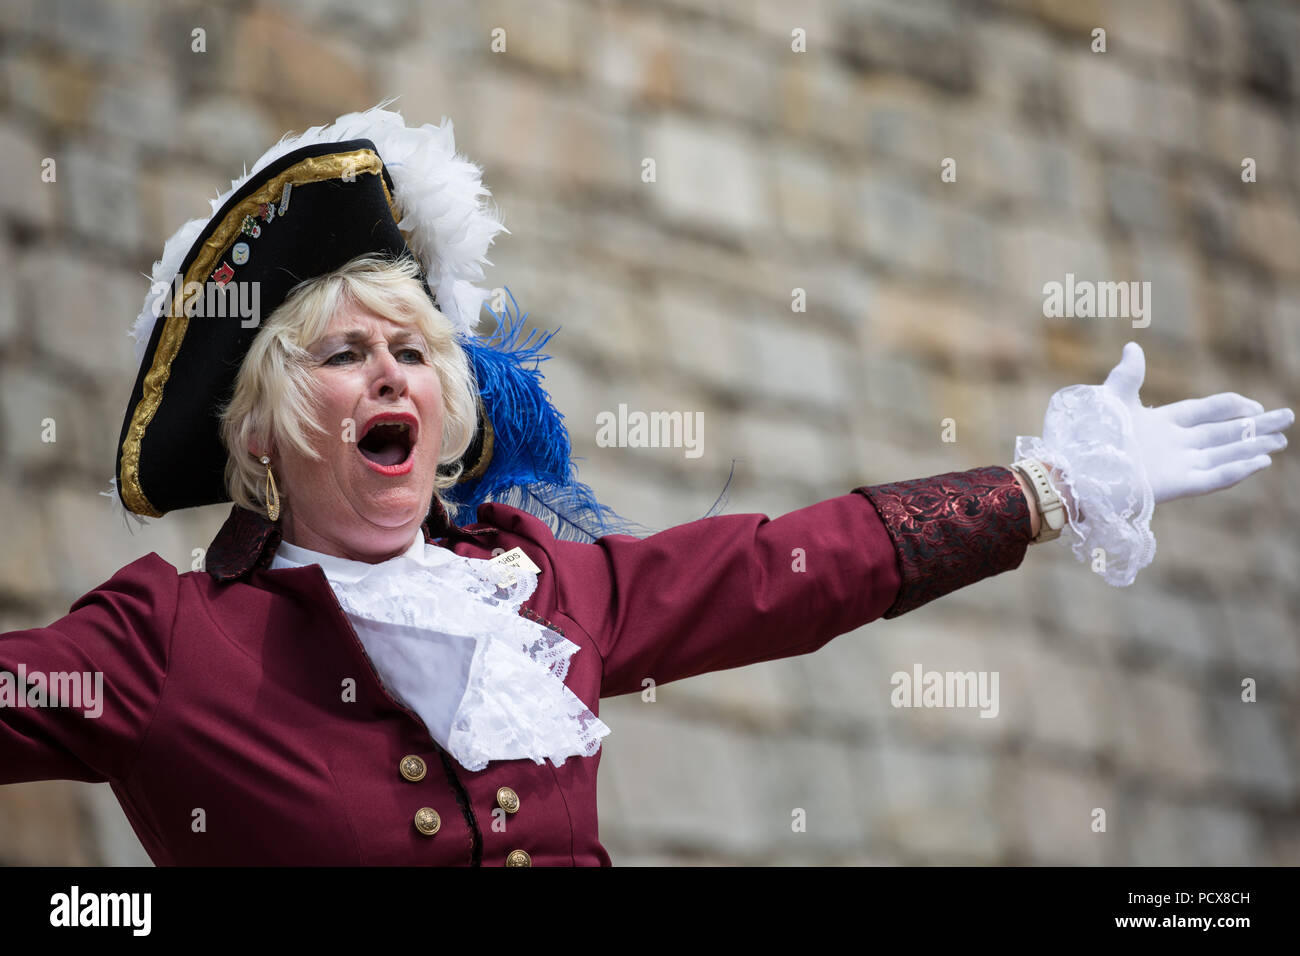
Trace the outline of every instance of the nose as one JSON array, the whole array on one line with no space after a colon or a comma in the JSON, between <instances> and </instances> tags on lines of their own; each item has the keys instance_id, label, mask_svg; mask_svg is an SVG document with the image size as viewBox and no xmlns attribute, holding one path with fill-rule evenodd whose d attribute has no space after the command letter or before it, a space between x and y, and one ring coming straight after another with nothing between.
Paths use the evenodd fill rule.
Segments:
<instances>
[{"instance_id":1,"label":"nose","mask_svg":"<svg viewBox=\"0 0 1300 956\"><path fill-rule=\"evenodd\" d=\"M386 397L393 394L404 395L408 388L407 371L389 349L377 350L376 371L372 383L372 387L377 397Z\"/></svg>"}]
</instances>

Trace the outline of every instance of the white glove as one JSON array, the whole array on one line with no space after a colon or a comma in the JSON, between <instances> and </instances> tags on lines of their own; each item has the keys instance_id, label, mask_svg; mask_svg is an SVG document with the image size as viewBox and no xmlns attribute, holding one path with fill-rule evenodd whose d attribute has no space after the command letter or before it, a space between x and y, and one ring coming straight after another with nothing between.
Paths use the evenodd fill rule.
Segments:
<instances>
[{"instance_id":1,"label":"white glove","mask_svg":"<svg viewBox=\"0 0 1300 956\"><path fill-rule=\"evenodd\" d=\"M1129 410L1142 464L1153 492L1155 503L1206 494L1230 487L1272 463L1269 453L1285 448L1288 440L1280 432L1294 422L1294 413L1288 407L1265 414L1263 404L1231 392L1150 408L1142 406L1137 395L1146 373L1143 349L1132 341L1124 347L1121 362L1112 370L1103 386L1115 393Z\"/></svg>"},{"instance_id":2,"label":"white glove","mask_svg":"<svg viewBox=\"0 0 1300 956\"><path fill-rule=\"evenodd\" d=\"M1265 413L1261 404L1231 392L1149 408L1142 405L1138 394L1145 375L1145 356L1136 342L1128 342L1119 363L1101 386L1072 385L1053 394L1045 419L1042 438L1017 436L1015 458L1039 458L1054 471L1053 484L1065 497L1069 526L1061 532L1079 559L1089 564L1113 586L1127 586L1154 557L1157 544L1149 526L1154 504L1229 488L1272 462L1268 453L1286 447L1286 438L1279 433L1295 421L1289 407Z\"/></svg>"}]
</instances>

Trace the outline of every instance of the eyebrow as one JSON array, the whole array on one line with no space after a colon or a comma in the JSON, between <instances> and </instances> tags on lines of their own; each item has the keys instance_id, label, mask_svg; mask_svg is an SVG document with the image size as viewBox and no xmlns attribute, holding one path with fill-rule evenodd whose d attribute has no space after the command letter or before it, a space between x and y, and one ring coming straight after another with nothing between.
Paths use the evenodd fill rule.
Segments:
<instances>
[{"instance_id":1,"label":"eyebrow","mask_svg":"<svg viewBox=\"0 0 1300 956\"><path fill-rule=\"evenodd\" d=\"M358 329L353 329L345 332L337 333L322 340L322 347L333 347L336 343L343 344L353 344L366 341L367 333ZM424 337L413 329L404 329L394 334L391 342L398 343L403 343L415 340L423 343Z\"/></svg>"}]
</instances>

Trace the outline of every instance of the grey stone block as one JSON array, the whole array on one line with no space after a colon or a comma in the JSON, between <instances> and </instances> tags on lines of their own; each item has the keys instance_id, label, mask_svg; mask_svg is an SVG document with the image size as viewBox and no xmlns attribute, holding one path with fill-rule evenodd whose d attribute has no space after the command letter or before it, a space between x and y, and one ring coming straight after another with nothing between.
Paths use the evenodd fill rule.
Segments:
<instances>
[{"instance_id":1,"label":"grey stone block","mask_svg":"<svg viewBox=\"0 0 1300 956\"><path fill-rule=\"evenodd\" d=\"M68 171L62 165L63 152L55 150L49 142L43 141L12 120L0 122L0 163L7 172L0 180L0 213L27 225L39 228L50 228L54 223L57 194L61 188L66 188ZM47 182L42 179L46 159L54 159L55 182Z\"/></svg>"}]
</instances>

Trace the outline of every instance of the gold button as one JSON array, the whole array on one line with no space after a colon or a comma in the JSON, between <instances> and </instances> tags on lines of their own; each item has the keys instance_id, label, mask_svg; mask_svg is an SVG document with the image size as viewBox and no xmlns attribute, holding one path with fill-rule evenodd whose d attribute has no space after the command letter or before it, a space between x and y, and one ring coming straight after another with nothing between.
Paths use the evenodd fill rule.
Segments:
<instances>
[{"instance_id":1,"label":"gold button","mask_svg":"<svg viewBox=\"0 0 1300 956\"><path fill-rule=\"evenodd\" d=\"M427 768L424 760L417 755L407 755L399 762L399 772L404 779L413 782L418 782L426 776Z\"/></svg>"},{"instance_id":2,"label":"gold button","mask_svg":"<svg viewBox=\"0 0 1300 956\"><path fill-rule=\"evenodd\" d=\"M531 859L528 853L521 849L517 849L510 852L506 859L506 867L527 867L531 866Z\"/></svg>"},{"instance_id":3,"label":"gold button","mask_svg":"<svg viewBox=\"0 0 1300 956\"><path fill-rule=\"evenodd\" d=\"M435 810L425 807L417 811L414 818L414 822L418 831L424 835L431 836L437 833L440 827L440 817Z\"/></svg>"},{"instance_id":4,"label":"gold button","mask_svg":"<svg viewBox=\"0 0 1300 956\"><path fill-rule=\"evenodd\" d=\"M519 809L520 803L519 797L513 789L502 786L497 792L496 797L499 807L508 813L513 814Z\"/></svg>"}]
</instances>

